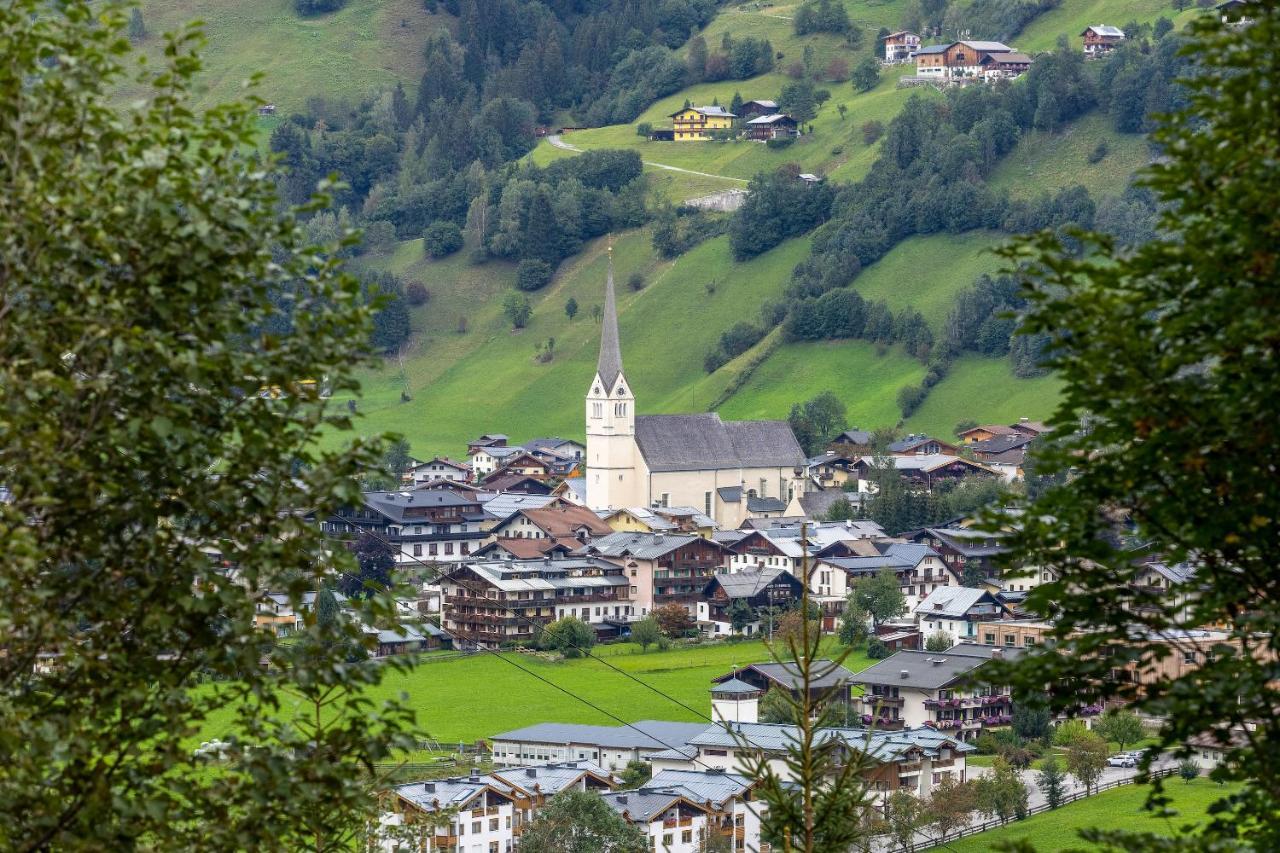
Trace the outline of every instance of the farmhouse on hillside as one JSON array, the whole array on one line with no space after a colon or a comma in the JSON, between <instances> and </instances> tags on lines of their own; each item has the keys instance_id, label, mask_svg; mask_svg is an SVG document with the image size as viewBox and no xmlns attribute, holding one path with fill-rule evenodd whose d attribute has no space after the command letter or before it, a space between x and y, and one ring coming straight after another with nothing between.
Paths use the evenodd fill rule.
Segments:
<instances>
[{"instance_id":1,"label":"farmhouse on hillside","mask_svg":"<svg viewBox=\"0 0 1280 853\"><path fill-rule=\"evenodd\" d=\"M918 77L946 81L980 78L984 76L983 60L988 57L1016 53L1012 47L996 41L959 41L948 44L920 48L915 54Z\"/></svg>"},{"instance_id":2,"label":"farmhouse on hillside","mask_svg":"<svg viewBox=\"0 0 1280 853\"><path fill-rule=\"evenodd\" d=\"M736 115L719 106L685 107L671 115L675 141L700 141L712 139L712 132L722 130L730 130Z\"/></svg>"},{"instance_id":3,"label":"farmhouse on hillside","mask_svg":"<svg viewBox=\"0 0 1280 853\"><path fill-rule=\"evenodd\" d=\"M751 119L746 122L746 134L749 139L757 141L767 141L773 139L780 139L793 138L799 135L798 121L786 114L771 114Z\"/></svg>"},{"instance_id":4,"label":"farmhouse on hillside","mask_svg":"<svg viewBox=\"0 0 1280 853\"><path fill-rule=\"evenodd\" d=\"M744 102L738 110L737 117L745 120L767 115L775 114L779 112L777 102L772 100L757 99Z\"/></svg>"},{"instance_id":5,"label":"farmhouse on hillside","mask_svg":"<svg viewBox=\"0 0 1280 853\"><path fill-rule=\"evenodd\" d=\"M914 32L906 31L899 31L884 37L884 61L890 63L904 62L913 57L920 46L920 36Z\"/></svg>"},{"instance_id":6,"label":"farmhouse on hillside","mask_svg":"<svg viewBox=\"0 0 1280 853\"><path fill-rule=\"evenodd\" d=\"M770 512L768 498L783 505L804 489L804 455L789 425L784 421L723 421L716 413L638 416L635 411L635 397L623 371L618 329L611 257L603 309L601 342L598 365L585 400L587 505L594 511L636 506L692 506L724 527L738 527L749 515Z\"/></svg>"},{"instance_id":7,"label":"farmhouse on hillside","mask_svg":"<svg viewBox=\"0 0 1280 853\"><path fill-rule=\"evenodd\" d=\"M1117 27L1106 25L1094 25L1086 28L1081 34L1084 40L1083 52L1086 58L1095 58L1111 51L1125 39L1124 31Z\"/></svg>"}]
</instances>

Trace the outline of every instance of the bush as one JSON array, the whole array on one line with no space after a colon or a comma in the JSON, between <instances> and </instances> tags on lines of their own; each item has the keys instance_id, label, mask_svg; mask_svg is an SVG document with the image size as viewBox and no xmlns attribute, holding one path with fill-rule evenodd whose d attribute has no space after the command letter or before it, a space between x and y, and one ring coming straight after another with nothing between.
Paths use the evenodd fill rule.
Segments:
<instances>
[{"instance_id":1,"label":"bush","mask_svg":"<svg viewBox=\"0 0 1280 853\"><path fill-rule=\"evenodd\" d=\"M1109 152L1108 143L1104 140L1099 143L1087 157L1089 164L1096 164L1106 157Z\"/></svg>"},{"instance_id":2,"label":"bush","mask_svg":"<svg viewBox=\"0 0 1280 853\"><path fill-rule=\"evenodd\" d=\"M520 262L517 268L516 286L523 291L536 291L546 286L551 280L554 271L550 264L545 261L534 259L527 259Z\"/></svg>"},{"instance_id":3,"label":"bush","mask_svg":"<svg viewBox=\"0 0 1280 853\"><path fill-rule=\"evenodd\" d=\"M903 417L909 417L923 402L927 395L927 390L920 386L904 386L897 395L897 402Z\"/></svg>"},{"instance_id":4,"label":"bush","mask_svg":"<svg viewBox=\"0 0 1280 853\"><path fill-rule=\"evenodd\" d=\"M861 128L864 141L867 145L872 145L882 137L886 128L882 122L875 120L871 120L864 123Z\"/></svg>"},{"instance_id":5,"label":"bush","mask_svg":"<svg viewBox=\"0 0 1280 853\"><path fill-rule=\"evenodd\" d=\"M327 13L341 9L345 4L346 0L294 0L294 5L295 9L300 15L307 16Z\"/></svg>"},{"instance_id":6,"label":"bush","mask_svg":"<svg viewBox=\"0 0 1280 853\"><path fill-rule=\"evenodd\" d=\"M405 296L409 305L416 307L424 304L429 300L430 296L429 291L422 282L418 281L409 282L405 287Z\"/></svg>"},{"instance_id":7,"label":"bush","mask_svg":"<svg viewBox=\"0 0 1280 853\"><path fill-rule=\"evenodd\" d=\"M643 289L646 283L642 274L638 271L632 273L628 279L628 287L633 291L637 292Z\"/></svg>"},{"instance_id":8,"label":"bush","mask_svg":"<svg viewBox=\"0 0 1280 853\"><path fill-rule=\"evenodd\" d=\"M766 141L766 147L770 149L784 149L792 145L795 141L794 137L786 137L784 138L774 138Z\"/></svg>"},{"instance_id":9,"label":"bush","mask_svg":"<svg viewBox=\"0 0 1280 853\"><path fill-rule=\"evenodd\" d=\"M460 250L463 246L463 238L461 230L455 223L437 219L427 226L424 232L424 247L427 255L432 258L442 258Z\"/></svg>"},{"instance_id":10,"label":"bush","mask_svg":"<svg viewBox=\"0 0 1280 853\"><path fill-rule=\"evenodd\" d=\"M646 138L650 136L652 132L652 124L647 122L637 124L636 129L637 135Z\"/></svg>"},{"instance_id":11,"label":"bush","mask_svg":"<svg viewBox=\"0 0 1280 853\"><path fill-rule=\"evenodd\" d=\"M890 656L891 652L881 639L874 637L869 640L867 647L867 656L872 659L882 659Z\"/></svg>"},{"instance_id":12,"label":"bush","mask_svg":"<svg viewBox=\"0 0 1280 853\"><path fill-rule=\"evenodd\" d=\"M381 251L392 247L396 241L396 234L394 224L384 218L368 222L362 229L362 248L366 251Z\"/></svg>"}]
</instances>

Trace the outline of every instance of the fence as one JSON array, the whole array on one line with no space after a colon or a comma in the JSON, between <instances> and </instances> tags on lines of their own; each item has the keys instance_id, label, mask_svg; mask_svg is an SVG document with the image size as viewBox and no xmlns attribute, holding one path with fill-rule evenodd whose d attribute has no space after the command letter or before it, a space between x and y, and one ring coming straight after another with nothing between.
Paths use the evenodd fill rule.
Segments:
<instances>
[{"instance_id":1,"label":"fence","mask_svg":"<svg viewBox=\"0 0 1280 853\"><path fill-rule=\"evenodd\" d=\"M946 843L1007 825L1011 822L993 818L976 824L972 824L954 833L938 839L933 839L903 847L883 836L879 836L885 843L880 849L904 853L915 853L932 849ZM1135 783L1139 780L1139 774L1133 776L1114 780L1097 785L1089 791L1079 791L1065 796L1058 807L1110 790ZM1167 767L1159 769L1154 769L1141 778L1146 779L1164 778L1176 775L1178 771L1176 767ZM1050 806L1046 803L1028 809L1026 817L1052 810Z\"/></svg>"}]
</instances>

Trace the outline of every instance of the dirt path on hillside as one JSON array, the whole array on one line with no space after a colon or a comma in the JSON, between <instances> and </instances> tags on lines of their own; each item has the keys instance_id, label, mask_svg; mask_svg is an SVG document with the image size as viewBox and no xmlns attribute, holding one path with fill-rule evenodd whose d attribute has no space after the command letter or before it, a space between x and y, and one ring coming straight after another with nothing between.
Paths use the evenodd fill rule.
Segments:
<instances>
[{"instance_id":1,"label":"dirt path on hillside","mask_svg":"<svg viewBox=\"0 0 1280 853\"><path fill-rule=\"evenodd\" d=\"M739 178L703 172L651 161L641 161L644 165L675 172L747 184L748 180ZM551 134L546 137L547 141L554 147L576 153L582 153L583 149L564 141L559 134Z\"/></svg>"}]
</instances>

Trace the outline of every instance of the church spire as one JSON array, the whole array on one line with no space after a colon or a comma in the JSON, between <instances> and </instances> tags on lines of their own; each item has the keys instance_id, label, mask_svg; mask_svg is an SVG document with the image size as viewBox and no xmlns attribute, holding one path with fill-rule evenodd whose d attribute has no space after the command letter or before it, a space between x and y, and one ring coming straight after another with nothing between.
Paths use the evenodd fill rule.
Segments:
<instances>
[{"instance_id":1,"label":"church spire","mask_svg":"<svg viewBox=\"0 0 1280 853\"><path fill-rule=\"evenodd\" d=\"M622 366L615 299L612 254L611 245L608 249L608 269L603 310L601 342L597 370L606 394L611 392L617 378L622 373Z\"/></svg>"}]
</instances>

